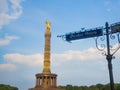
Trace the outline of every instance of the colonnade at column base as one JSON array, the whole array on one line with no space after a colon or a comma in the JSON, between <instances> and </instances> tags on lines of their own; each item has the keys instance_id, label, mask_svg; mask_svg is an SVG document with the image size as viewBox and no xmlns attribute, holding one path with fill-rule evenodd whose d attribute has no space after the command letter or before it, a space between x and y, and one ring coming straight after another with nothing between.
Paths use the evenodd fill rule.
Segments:
<instances>
[{"instance_id":1,"label":"colonnade at column base","mask_svg":"<svg viewBox=\"0 0 120 90\"><path fill-rule=\"evenodd\" d=\"M34 88L27 89L30 90L66 90L64 89L57 88L57 74L49 73L37 73L36 76L36 84Z\"/></svg>"}]
</instances>

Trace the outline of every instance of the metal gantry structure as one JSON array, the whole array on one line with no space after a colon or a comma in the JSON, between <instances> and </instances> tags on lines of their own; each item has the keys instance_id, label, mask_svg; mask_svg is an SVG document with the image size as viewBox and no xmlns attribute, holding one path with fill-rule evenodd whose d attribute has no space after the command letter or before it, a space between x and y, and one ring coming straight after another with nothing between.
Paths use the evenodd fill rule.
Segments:
<instances>
[{"instance_id":1,"label":"metal gantry structure","mask_svg":"<svg viewBox=\"0 0 120 90\"><path fill-rule=\"evenodd\" d=\"M106 56L106 59L108 63L109 76L110 80L110 90L114 90L114 81L112 67L112 59L114 58L114 54L120 49L120 22L119 22L112 24L111 23L110 27L107 21L105 24L105 27L101 26L103 27L99 27L91 29L82 29L79 31L75 32L71 32L64 35L59 35L56 37L60 37L64 40L70 42L74 40L84 39L89 38L93 38L94 36L95 40L96 46L98 50L102 51L102 54ZM113 39L111 40L116 40L117 37L117 40L116 45L111 45L110 40ZM106 44L98 44L100 39L100 41L105 41L106 39ZM115 48L113 47L116 46Z\"/></svg>"}]
</instances>

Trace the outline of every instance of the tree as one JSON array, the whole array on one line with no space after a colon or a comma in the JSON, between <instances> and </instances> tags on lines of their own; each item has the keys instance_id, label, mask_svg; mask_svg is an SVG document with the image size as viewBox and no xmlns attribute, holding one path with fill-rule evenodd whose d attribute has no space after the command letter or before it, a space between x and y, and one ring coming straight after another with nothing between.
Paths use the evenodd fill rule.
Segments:
<instances>
[{"instance_id":1,"label":"tree","mask_svg":"<svg viewBox=\"0 0 120 90\"><path fill-rule=\"evenodd\" d=\"M114 85L115 89L116 90L120 90L120 84L116 84Z\"/></svg>"},{"instance_id":2,"label":"tree","mask_svg":"<svg viewBox=\"0 0 120 90\"><path fill-rule=\"evenodd\" d=\"M98 84L95 86L99 89L97 90L103 90L104 89L104 85L100 84Z\"/></svg>"},{"instance_id":3,"label":"tree","mask_svg":"<svg viewBox=\"0 0 120 90\"><path fill-rule=\"evenodd\" d=\"M67 85L66 88L66 90L73 90L73 89L72 85Z\"/></svg>"},{"instance_id":4,"label":"tree","mask_svg":"<svg viewBox=\"0 0 120 90\"><path fill-rule=\"evenodd\" d=\"M0 90L19 90L17 89L19 88L15 87L8 85L0 84Z\"/></svg>"},{"instance_id":5,"label":"tree","mask_svg":"<svg viewBox=\"0 0 120 90\"><path fill-rule=\"evenodd\" d=\"M79 90L79 87L77 86L73 86L73 90Z\"/></svg>"},{"instance_id":6,"label":"tree","mask_svg":"<svg viewBox=\"0 0 120 90\"><path fill-rule=\"evenodd\" d=\"M110 84L105 84L107 85L100 84L92 85L88 87L89 86L73 86L69 84L70 85L64 86L59 86L59 88L66 88L66 90L110 90ZM115 90L120 90L120 84L114 84Z\"/></svg>"}]
</instances>

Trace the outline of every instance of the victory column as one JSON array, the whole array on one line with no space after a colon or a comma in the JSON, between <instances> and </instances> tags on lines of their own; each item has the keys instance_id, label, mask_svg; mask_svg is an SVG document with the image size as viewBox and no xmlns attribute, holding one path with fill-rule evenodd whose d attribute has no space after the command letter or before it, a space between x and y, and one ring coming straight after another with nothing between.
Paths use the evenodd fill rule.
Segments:
<instances>
[{"instance_id":1,"label":"victory column","mask_svg":"<svg viewBox=\"0 0 120 90\"><path fill-rule=\"evenodd\" d=\"M61 89L57 88L57 74L51 73L50 64L50 40L51 36L50 27L51 23L48 21L45 22L46 26L45 39L44 57L44 61L43 72L41 73L36 74L36 86L33 88L28 89L30 90L64 90L66 89Z\"/></svg>"}]
</instances>

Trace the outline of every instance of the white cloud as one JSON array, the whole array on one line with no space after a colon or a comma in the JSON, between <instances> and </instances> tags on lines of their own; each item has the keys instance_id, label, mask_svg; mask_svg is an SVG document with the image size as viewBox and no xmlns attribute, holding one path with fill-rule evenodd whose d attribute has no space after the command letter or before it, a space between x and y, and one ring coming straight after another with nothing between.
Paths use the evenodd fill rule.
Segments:
<instances>
[{"instance_id":1,"label":"white cloud","mask_svg":"<svg viewBox=\"0 0 120 90\"><path fill-rule=\"evenodd\" d=\"M9 23L11 20L15 20L15 19L19 18L23 11L22 9L21 2L24 0L0 0L0 28L1 28L5 25Z\"/></svg>"},{"instance_id":2,"label":"white cloud","mask_svg":"<svg viewBox=\"0 0 120 90\"><path fill-rule=\"evenodd\" d=\"M98 60L99 58L99 60L104 58L104 56L102 56L100 52L96 49L92 48L89 48L89 49L81 51L76 51L72 50L66 51L61 54L52 54L52 61L54 65L60 65L61 63L65 63L63 62L74 60L72 61L79 60L80 62L83 61Z\"/></svg>"},{"instance_id":3,"label":"white cloud","mask_svg":"<svg viewBox=\"0 0 120 90\"><path fill-rule=\"evenodd\" d=\"M102 56L102 52L101 52L94 48L89 48L89 49L81 51L77 51L73 50L66 51L62 53L55 53L51 54L51 62L53 66L59 65L65 62L72 61L72 60L76 61L74 60L85 61L96 60L97 62L102 63L102 59L105 59L105 56ZM41 54L37 53L39 54L27 55L16 53L12 53L10 54L6 54L4 55L4 59L11 63L22 64L32 66L43 66L43 62L44 56L45 55ZM120 56L119 53L120 51L118 51L115 56L119 57Z\"/></svg>"},{"instance_id":4,"label":"white cloud","mask_svg":"<svg viewBox=\"0 0 120 90\"><path fill-rule=\"evenodd\" d=\"M24 55L16 53L14 54L8 54L4 55L4 58L9 62L19 64L23 64L31 66L42 66L43 64L43 55L39 54L29 55Z\"/></svg>"},{"instance_id":5,"label":"white cloud","mask_svg":"<svg viewBox=\"0 0 120 90\"><path fill-rule=\"evenodd\" d=\"M10 44L12 40L15 40L20 38L16 36L10 36L6 35L4 39L0 39L0 46L4 46Z\"/></svg>"},{"instance_id":6,"label":"white cloud","mask_svg":"<svg viewBox=\"0 0 120 90\"><path fill-rule=\"evenodd\" d=\"M105 58L105 56L102 56L101 52L96 49L92 48L89 48L89 49L81 51L76 51L72 50L66 51L62 53L58 54L54 53L55 54L51 54L51 62L53 66L61 65L62 63L74 60L75 62L75 60L79 60L80 62L83 61L88 61L93 60L97 61L97 62L102 64L102 60L106 59ZM38 66L43 66L43 61L44 57L43 54L39 54L27 55L17 53L13 53L11 54L6 54L4 55L4 59L8 61L8 63L21 64L31 66L40 67ZM118 59L120 55L119 54L120 51L118 51L115 56L117 56Z\"/></svg>"},{"instance_id":7,"label":"white cloud","mask_svg":"<svg viewBox=\"0 0 120 90\"><path fill-rule=\"evenodd\" d=\"M3 71L12 71L16 69L16 66L13 64L0 64L0 70Z\"/></svg>"},{"instance_id":8,"label":"white cloud","mask_svg":"<svg viewBox=\"0 0 120 90\"><path fill-rule=\"evenodd\" d=\"M74 51L72 50L64 52L61 54L52 54L51 57L52 65L59 65L64 62L71 60L77 60L81 61L88 60L96 60L101 59L104 57L100 55L98 57L98 53L99 54L97 50L93 48L90 48L90 49L82 51ZM12 63L23 64L31 66L42 66L43 64L43 54L37 54L29 55L25 55L17 53L12 53L14 54L5 54L4 56L4 60L5 58L8 62Z\"/></svg>"},{"instance_id":9,"label":"white cloud","mask_svg":"<svg viewBox=\"0 0 120 90\"><path fill-rule=\"evenodd\" d=\"M100 55L101 56L98 51L97 49L92 48L85 50L81 51L77 51L71 50L65 52L61 54L53 54L52 58L53 56L53 59L61 60L59 59L64 60L81 60L79 61L88 60L93 60L100 59L102 58L97 56Z\"/></svg>"}]
</instances>

